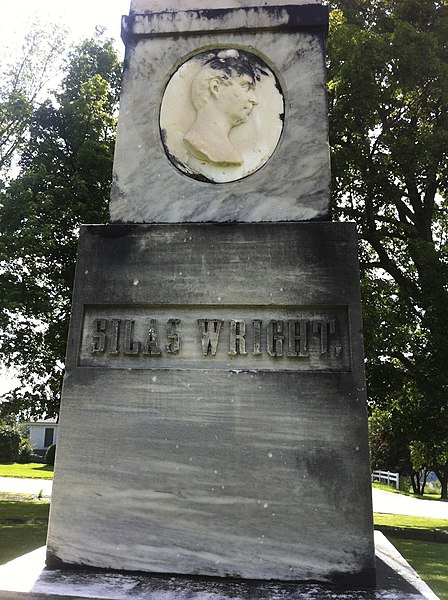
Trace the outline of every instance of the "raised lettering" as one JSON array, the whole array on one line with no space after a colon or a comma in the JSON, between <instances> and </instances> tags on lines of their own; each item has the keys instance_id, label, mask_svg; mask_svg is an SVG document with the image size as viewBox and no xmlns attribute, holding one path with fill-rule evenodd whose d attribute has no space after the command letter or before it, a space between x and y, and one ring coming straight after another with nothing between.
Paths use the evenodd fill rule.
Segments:
<instances>
[{"instance_id":1,"label":"raised lettering","mask_svg":"<svg viewBox=\"0 0 448 600\"><path fill-rule=\"evenodd\" d=\"M283 346L284 336L283 332L284 324L282 320L271 320L268 325L267 338L267 351L270 356L277 357L281 357L283 354Z\"/></svg>"},{"instance_id":2,"label":"raised lettering","mask_svg":"<svg viewBox=\"0 0 448 600\"><path fill-rule=\"evenodd\" d=\"M205 357L211 352L212 356L215 356L216 354L220 331L223 323L223 319L197 319L201 336L202 352Z\"/></svg>"},{"instance_id":3,"label":"raised lettering","mask_svg":"<svg viewBox=\"0 0 448 600\"><path fill-rule=\"evenodd\" d=\"M153 355L158 356L162 353L160 348L157 321L156 319L150 319L150 324L147 333L146 341L143 353L145 355Z\"/></svg>"},{"instance_id":4,"label":"raised lettering","mask_svg":"<svg viewBox=\"0 0 448 600\"><path fill-rule=\"evenodd\" d=\"M135 321L130 319L126 319L124 323L125 327L124 332L124 355L137 355L140 350L140 343L133 340L134 333Z\"/></svg>"},{"instance_id":5,"label":"raised lettering","mask_svg":"<svg viewBox=\"0 0 448 600\"><path fill-rule=\"evenodd\" d=\"M120 319L113 319L111 325L111 331L109 345L109 354L114 355L119 354L119 337Z\"/></svg>"},{"instance_id":6,"label":"raised lettering","mask_svg":"<svg viewBox=\"0 0 448 600\"><path fill-rule=\"evenodd\" d=\"M252 321L253 325L254 340L253 353L254 356L259 356L262 354L261 349L261 332L262 320L256 319Z\"/></svg>"},{"instance_id":7,"label":"raised lettering","mask_svg":"<svg viewBox=\"0 0 448 600\"><path fill-rule=\"evenodd\" d=\"M350 368L350 354L346 347L349 336L347 329L348 318L345 309L336 307L334 311L314 307L292 311L293 307L287 310L277 311L262 308L257 314L263 318L254 318L246 308L235 308L241 318L231 318L228 311L224 319L198 319L194 317L168 318L171 312L152 314L157 318L150 318L149 309L139 307L125 319L117 310L105 309L106 317L97 317L98 312L84 317L87 329L83 333L81 361L86 365L90 357L92 364L107 364L108 359L112 367L120 368L121 360L131 368L150 368L148 359L146 365L129 357L137 356L164 357L171 356L170 363L177 365L177 357L184 351L187 364L191 357L191 351L196 348L200 356L217 358L213 361L229 368L227 356L233 358L232 362L247 368L251 359L242 357L252 356L252 365L274 368L273 362L283 362L282 369L325 369L336 370ZM196 321L199 329L200 345L195 333ZM220 342L220 337L225 328L226 339ZM227 325L230 329L227 346ZM287 362L277 360L287 357ZM275 318L269 319L273 312Z\"/></svg>"},{"instance_id":8,"label":"raised lettering","mask_svg":"<svg viewBox=\"0 0 448 600\"><path fill-rule=\"evenodd\" d=\"M238 354L243 355L247 355L246 348L246 342L245 338L246 330L245 320L230 320L229 323L230 328L229 345L229 350L228 355L233 356Z\"/></svg>"},{"instance_id":9,"label":"raised lettering","mask_svg":"<svg viewBox=\"0 0 448 600\"><path fill-rule=\"evenodd\" d=\"M107 320L103 318L99 318L94 320L93 324L93 328L91 350L91 354L102 353L105 351L106 341L106 334Z\"/></svg>"},{"instance_id":10,"label":"raised lettering","mask_svg":"<svg viewBox=\"0 0 448 600\"><path fill-rule=\"evenodd\" d=\"M330 354L329 345L329 333L334 334L336 329L335 324L335 319L328 320L324 320L314 321L312 327L313 333L320 333L320 355Z\"/></svg>"},{"instance_id":11,"label":"raised lettering","mask_svg":"<svg viewBox=\"0 0 448 600\"><path fill-rule=\"evenodd\" d=\"M166 345L166 352L169 354L179 354L180 350L180 335L179 331L180 319L169 319L166 326L166 338L173 341Z\"/></svg>"},{"instance_id":12,"label":"raised lettering","mask_svg":"<svg viewBox=\"0 0 448 600\"><path fill-rule=\"evenodd\" d=\"M288 348L287 357L309 357L307 336L308 322L305 320L288 320Z\"/></svg>"}]
</instances>

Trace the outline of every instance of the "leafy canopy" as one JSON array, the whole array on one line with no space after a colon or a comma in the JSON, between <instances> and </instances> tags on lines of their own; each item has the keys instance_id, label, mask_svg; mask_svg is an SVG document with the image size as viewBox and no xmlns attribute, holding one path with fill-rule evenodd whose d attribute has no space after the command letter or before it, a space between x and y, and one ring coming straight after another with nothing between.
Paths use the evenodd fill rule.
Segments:
<instances>
[{"instance_id":1,"label":"leafy canopy","mask_svg":"<svg viewBox=\"0 0 448 600\"><path fill-rule=\"evenodd\" d=\"M121 69L112 43L99 32L95 38L84 41L70 53L64 67L65 74L59 90L32 111L26 144L23 148L20 161L20 173L0 195L0 290L3 301L0 316L1 343L0 355L6 365L19 369L22 386L5 397L1 409L3 413L14 412L27 417L56 414L58 410L77 244L78 228L81 223L99 223L107 221L107 206L110 190L119 84Z\"/></svg>"},{"instance_id":2,"label":"leafy canopy","mask_svg":"<svg viewBox=\"0 0 448 600\"><path fill-rule=\"evenodd\" d=\"M329 42L329 71L330 137L333 166L333 201L335 213L341 218L356 221L359 230L368 380L371 403L384 414L383 432L391 447L401 447L401 462L410 462L409 453L412 442L431 444L448 440L448 345L446 339L448 328L448 220L448 3L429 0L338 0L330 3L332 9Z\"/></svg>"}]
</instances>

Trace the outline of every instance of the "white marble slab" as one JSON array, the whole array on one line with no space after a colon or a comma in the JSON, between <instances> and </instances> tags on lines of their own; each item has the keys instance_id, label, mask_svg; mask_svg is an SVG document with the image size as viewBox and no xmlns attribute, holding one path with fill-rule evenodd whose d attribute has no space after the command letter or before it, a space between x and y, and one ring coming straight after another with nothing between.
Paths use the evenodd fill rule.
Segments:
<instances>
[{"instance_id":1,"label":"white marble slab","mask_svg":"<svg viewBox=\"0 0 448 600\"><path fill-rule=\"evenodd\" d=\"M130 13L151 13L169 11L201 10L208 9L217 9L266 6L283 6L313 4L322 4L322 0L287 0L283 1L275 0L240 0L220 0L219 5L211 0L131 0Z\"/></svg>"},{"instance_id":2,"label":"white marble slab","mask_svg":"<svg viewBox=\"0 0 448 600\"><path fill-rule=\"evenodd\" d=\"M116 222L226 222L291 221L328 218L330 177L324 57L322 44L324 32L284 29L290 20L287 10L283 8L274 14L240 9L225 16L227 31L220 31L216 19L196 13L183 13L201 22L188 22L191 33L184 31L187 18L176 12L161 21L132 21L127 53L114 164L114 180L110 205L111 221ZM217 48L245 50L262 59L271 69L278 81L284 103L284 126L278 143L265 164L247 177L230 182L227 173L232 167L224 167L226 184L195 179L181 171L167 154L162 139L160 112L165 91L172 76L183 63L204 50ZM266 124L266 113L260 100L260 107L255 106L248 121L234 128L229 134L244 139L258 139ZM257 29L257 19L266 25L278 26L279 30ZM184 114L183 104L179 101L179 113ZM156 34L159 27L163 27L163 35Z\"/></svg>"}]
</instances>

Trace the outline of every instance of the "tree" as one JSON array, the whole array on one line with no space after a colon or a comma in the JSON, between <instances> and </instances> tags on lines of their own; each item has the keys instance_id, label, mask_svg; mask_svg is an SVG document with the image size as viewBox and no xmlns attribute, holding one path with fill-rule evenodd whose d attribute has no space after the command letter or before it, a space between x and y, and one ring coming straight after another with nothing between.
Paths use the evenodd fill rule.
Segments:
<instances>
[{"instance_id":1,"label":"tree","mask_svg":"<svg viewBox=\"0 0 448 600\"><path fill-rule=\"evenodd\" d=\"M100 223L107 220L107 207L110 189L115 130L115 118L121 69L111 42L99 32L95 38L82 42L68 57L60 90L34 110L31 116L29 137L20 160L21 173L0 196L0 287L2 300L0 356L7 366L12 365L20 371L21 386L3 398L0 411L18 413L28 418L41 415L54 416L58 411L79 225L83 223Z\"/></svg>"},{"instance_id":2,"label":"tree","mask_svg":"<svg viewBox=\"0 0 448 600\"><path fill-rule=\"evenodd\" d=\"M44 87L60 66L60 60L65 48L63 40L66 32L56 25L44 25L34 22L24 40L20 54L11 60L7 55L7 49L3 49L3 55L0 60L1 65L0 72L0 174L6 175L15 154L19 152L25 142L33 110L36 106Z\"/></svg>"},{"instance_id":3,"label":"tree","mask_svg":"<svg viewBox=\"0 0 448 600\"><path fill-rule=\"evenodd\" d=\"M425 443L417 441L411 445L411 458L416 470L421 470L434 471L441 484L441 499L448 499L448 441L436 443Z\"/></svg>"},{"instance_id":4,"label":"tree","mask_svg":"<svg viewBox=\"0 0 448 600\"><path fill-rule=\"evenodd\" d=\"M14 463L12 462L26 463L31 462L34 452L29 436L28 432L19 426L12 419L0 420L0 463Z\"/></svg>"},{"instance_id":5,"label":"tree","mask_svg":"<svg viewBox=\"0 0 448 600\"><path fill-rule=\"evenodd\" d=\"M371 451L371 459L372 469L398 471L400 475L409 477L414 494L423 495L429 469L427 464L417 461L413 450L414 444L412 440L415 432L412 416L409 415L409 402L396 402L391 407L382 408L373 405L369 419L369 428ZM411 390L404 389L403 392L413 394ZM418 415L418 405L415 411ZM405 406L406 412L402 411Z\"/></svg>"},{"instance_id":6,"label":"tree","mask_svg":"<svg viewBox=\"0 0 448 600\"><path fill-rule=\"evenodd\" d=\"M5 464L14 462L18 458L19 453L21 438L19 431L14 426L8 425L2 425L0 422L0 463Z\"/></svg>"},{"instance_id":7,"label":"tree","mask_svg":"<svg viewBox=\"0 0 448 600\"><path fill-rule=\"evenodd\" d=\"M360 257L364 291L367 367L371 403L390 409L400 403L403 414L409 409L413 430L402 449L405 457L412 441L430 444L448 441L448 370L448 347L446 336L448 329L448 248L446 244L448 233L448 51L448 3L429 0L338 0L329 3L333 9L329 41L329 70L330 136L333 164L333 199L336 215L357 222L361 243Z\"/></svg>"}]
</instances>

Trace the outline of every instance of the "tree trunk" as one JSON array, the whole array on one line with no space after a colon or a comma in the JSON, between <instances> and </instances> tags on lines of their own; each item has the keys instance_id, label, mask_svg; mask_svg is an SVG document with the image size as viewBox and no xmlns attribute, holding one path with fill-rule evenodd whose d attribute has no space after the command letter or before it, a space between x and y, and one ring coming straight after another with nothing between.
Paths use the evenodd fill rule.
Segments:
<instances>
[{"instance_id":1,"label":"tree trunk","mask_svg":"<svg viewBox=\"0 0 448 600\"><path fill-rule=\"evenodd\" d=\"M448 499L448 479L447 477L443 477L440 481L441 485L441 499Z\"/></svg>"},{"instance_id":2,"label":"tree trunk","mask_svg":"<svg viewBox=\"0 0 448 600\"><path fill-rule=\"evenodd\" d=\"M410 476L413 492L414 495L420 495L420 486L419 475L417 472L413 472Z\"/></svg>"},{"instance_id":3,"label":"tree trunk","mask_svg":"<svg viewBox=\"0 0 448 600\"><path fill-rule=\"evenodd\" d=\"M442 472L440 469L434 469L434 472L439 480L441 485L441 499L448 499L448 470L446 469L445 468Z\"/></svg>"}]
</instances>

